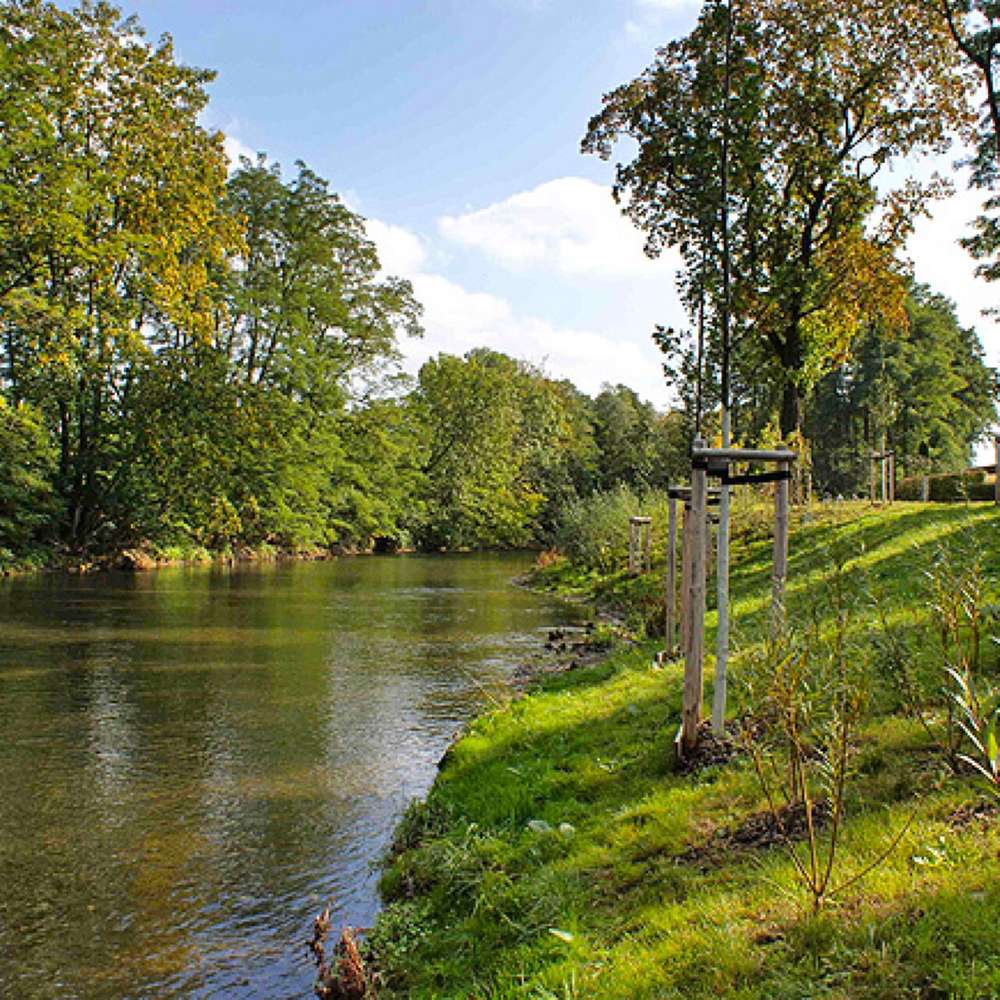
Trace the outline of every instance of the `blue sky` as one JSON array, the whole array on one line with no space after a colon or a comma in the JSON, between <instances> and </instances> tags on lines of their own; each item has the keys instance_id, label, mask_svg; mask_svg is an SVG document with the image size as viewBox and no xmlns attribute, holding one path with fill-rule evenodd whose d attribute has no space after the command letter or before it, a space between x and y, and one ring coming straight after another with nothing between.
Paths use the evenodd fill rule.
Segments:
<instances>
[{"instance_id":1,"label":"blue sky","mask_svg":"<svg viewBox=\"0 0 1000 1000\"><path fill-rule=\"evenodd\" d=\"M138 15L150 36L170 32L181 61L217 70L205 123L225 131L231 155L260 150L292 171L298 158L329 180L351 206L365 216L388 269L411 279L425 309L426 337L404 347L410 371L431 354L487 345L530 360L594 393L603 381L624 382L660 406L668 402L650 332L655 323L684 324L674 290L674 258L649 261L641 253L642 238L619 214L609 195L614 165L579 153L579 142L604 92L642 72L658 45L690 28L699 4L685 0L304 0L283 3L238 0L135 0L123 8ZM975 197L961 192L919 228L910 246L918 277L956 300L962 321L979 329L991 364L1000 363L1000 331L978 314L995 299L994 290L972 278L972 264L955 242L976 210Z\"/></svg>"}]
</instances>

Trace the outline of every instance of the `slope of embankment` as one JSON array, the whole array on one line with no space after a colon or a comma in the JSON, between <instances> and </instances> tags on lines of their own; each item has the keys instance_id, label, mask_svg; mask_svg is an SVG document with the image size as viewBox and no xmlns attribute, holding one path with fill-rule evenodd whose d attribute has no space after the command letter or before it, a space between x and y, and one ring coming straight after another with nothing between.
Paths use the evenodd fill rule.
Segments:
<instances>
[{"instance_id":1,"label":"slope of embankment","mask_svg":"<svg viewBox=\"0 0 1000 1000\"><path fill-rule=\"evenodd\" d=\"M679 719L682 665L653 666L662 639L617 647L604 662L545 679L536 690L481 717L454 748L426 802L412 807L399 829L381 881L387 905L366 946L378 960L380 998L622 998L971 998L1000 997L1000 827L996 794L972 763L984 760L962 729L960 675L968 678L986 715L990 688L999 681L996 599L1000 586L1000 513L992 506L898 504L884 511L842 504L800 513L793 528L788 599L789 634L776 644L767 642L770 558L768 539L748 533L733 545L733 743L713 747L692 770L676 768L670 747ZM649 603L663 576L656 572L644 581L598 580L622 605ZM802 735L798 750L783 737L782 711L793 712ZM571 566L545 570L549 584L581 577ZM777 677L796 687L784 705ZM795 786L793 757L807 777ZM827 878L818 900L813 875Z\"/></svg>"}]
</instances>

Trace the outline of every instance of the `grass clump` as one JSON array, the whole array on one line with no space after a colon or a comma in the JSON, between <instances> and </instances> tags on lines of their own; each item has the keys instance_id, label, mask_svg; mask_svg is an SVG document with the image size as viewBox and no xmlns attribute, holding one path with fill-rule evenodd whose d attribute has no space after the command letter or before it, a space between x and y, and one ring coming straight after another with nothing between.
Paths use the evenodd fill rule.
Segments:
<instances>
[{"instance_id":1,"label":"grass clump","mask_svg":"<svg viewBox=\"0 0 1000 1000\"><path fill-rule=\"evenodd\" d=\"M382 969L380 996L417 998L740 998L1000 997L1000 823L980 772L951 768L933 736L947 721L925 702L929 730L911 711L885 653L883 624L907 628L908 662L920 676L948 678L925 574L960 538L981 554L981 607L995 602L1000 567L999 516L993 508L948 508L905 504L882 512L840 504L807 512L793 532L787 607L790 632L779 649L801 656L790 702L767 681L769 632L769 540L750 536L736 553L732 575L733 617L741 637L734 667L747 679L734 711L754 723L754 753L745 751L684 774L673 767L671 745L680 714L681 663L654 668L655 641L616 648L604 663L547 678L535 692L481 717L455 746L425 804L411 810L386 864L382 883L387 905L368 943ZM986 683L995 668L994 645L984 641L976 679ZM607 575L597 582L625 599L634 582ZM570 561L545 572L582 574ZM767 818L778 813L785 828L775 836ZM784 712L795 720L796 740L790 740ZM968 738L959 752L975 755ZM850 555L831 563L833 549Z\"/></svg>"}]
</instances>

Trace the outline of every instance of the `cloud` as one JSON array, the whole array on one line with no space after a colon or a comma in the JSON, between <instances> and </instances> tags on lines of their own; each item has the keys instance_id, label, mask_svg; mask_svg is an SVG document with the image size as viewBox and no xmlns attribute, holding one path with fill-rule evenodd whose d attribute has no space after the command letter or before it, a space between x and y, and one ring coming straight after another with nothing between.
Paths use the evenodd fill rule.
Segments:
<instances>
[{"instance_id":1,"label":"cloud","mask_svg":"<svg viewBox=\"0 0 1000 1000\"><path fill-rule=\"evenodd\" d=\"M678 263L671 255L652 261L642 251L643 236L622 214L612 199L610 189L589 180L577 177L565 177L544 183L529 191L519 193L486 208L458 216L446 216L439 221L439 232L443 237L466 248L479 250L505 266L518 270L544 268L572 277L620 278L652 277L658 274L672 274Z\"/></svg>"},{"instance_id":2,"label":"cloud","mask_svg":"<svg viewBox=\"0 0 1000 1000\"><path fill-rule=\"evenodd\" d=\"M410 279L417 299L424 307L425 338L401 344L407 370L414 374L427 358L442 352L460 355L475 347L486 346L541 366L551 377L569 379L585 392L595 394L604 382L626 384L661 406L666 402L666 391L659 369L659 355L643 331L642 343L627 340L615 331L572 327L539 316L522 314L509 300L490 292L471 291L447 277L429 270L430 255L426 242L408 229L371 219L366 224L368 233L377 246L384 271ZM511 233L514 244L529 243L536 236L521 238L513 229ZM576 266L577 250L571 251L565 259L569 266ZM538 251L527 250L529 257Z\"/></svg>"},{"instance_id":3,"label":"cloud","mask_svg":"<svg viewBox=\"0 0 1000 1000\"><path fill-rule=\"evenodd\" d=\"M224 138L224 150L229 163L229 169L231 173L239 169L241 158L246 158L256 163L257 153L238 138L231 134L226 134Z\"/></svg>"},{"instance_id":4,"label":"cloud","mask_svg":"<svg viewBox=\"0 0 1000 1000\"><path fill-rule=\"evenodd\" d=\"M385 223L375 219L367 219L365 223L368 236L376 244L382 270L388 274L399 275L408 277L422 270L427 258L427 253L423 243L417 235L402 227Z\"/></svg>"},{"instance_id":5,"label":"cloud","mask_svg":"<svg viewBox=\"0 0 1000 1000\"><path fill-rule=\"evenodd\" d=\"M982 211L983 192L969 191L965 186L965 176L961 175L956 181L956 193L934 206L931 217L919 220L906 248L914 266L915 277L954 301L959 318L963 325L975 328L984 345L989 363L1000 364L1000 327L994 319L981 315L984 309L995 307L1000 296L1000 289L975 274L976 263L959 243L960 239L972 233L972 222Z\"/></svg>"},{"instance_id":6,"label":"cloud","mask_svg":"<svg viewBox=\"0 0 1000 1000\"><path fill-rule=\"evenodd\" d=\"M664 28L668 21L672 22L675 28L679 26L678 18L686 19L697 12L701 7L701 0L634 0L632 16L627 19L624 25L624 35L632 42L647 45L651 42L661 42Z\"/></svg>"}]
</instances>

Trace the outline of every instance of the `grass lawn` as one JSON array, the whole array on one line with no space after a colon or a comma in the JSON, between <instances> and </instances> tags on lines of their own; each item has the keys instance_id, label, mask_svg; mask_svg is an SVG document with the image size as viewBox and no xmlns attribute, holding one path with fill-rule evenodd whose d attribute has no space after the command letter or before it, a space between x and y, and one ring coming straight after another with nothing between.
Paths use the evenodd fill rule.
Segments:
<instances>
[{"instance_id":1,"label":"grass lawn","mask_svg":"<svg viewBox=\"0 0 1000 1000\"><path fill-rule=\"evenodd\" d=\"M368 941L383 972L379 996L421 998L629 998L977 998L1000 997L1000 818L984 778L952 774L932 738L941 722L928 715L930 731L903 710L885 635L891 631L913 672L946 682L925 570L937 559L955 571L979 558L984 580L984 629L1000 585L1000 513L992 506L899 504L885 511L842 503L797 513L792 532L788 595L789 621L811 621L818 635L835 628L829 595L831 563L842 552L856 605L849 638L871 677L869 708L854 735L854 761L831 884L847 884L815 914L783 841L761 842L744 834L770 813L754 768L746 753L684 775L674 767L671 743L679 722L682 664L653 667L656 640L618 646L604 663L548 678L534 691L479 718L454 748L426 802L412 806L396 834L396 849L381 877L386 907ZM732 574L735 673L759 652L767 629L771 548L759 525L745 530L737 523ZM558 562L542 574L550 586L597 588L620 608L648 617L662 585L662 572L637 581L618 577L598 581ZM997 676L997 646L984 640L983 676ZM852 882L899 837L898 844L866 876ZM713 649L714 614L709 612L706 647ZM732 712L744 711L737 679Z\"/></svg>"}]
</instances>

